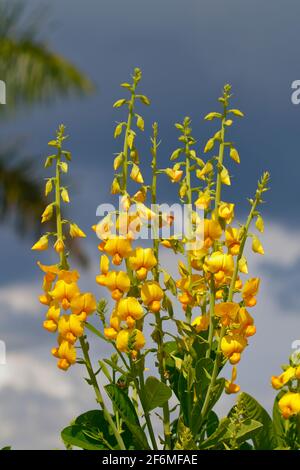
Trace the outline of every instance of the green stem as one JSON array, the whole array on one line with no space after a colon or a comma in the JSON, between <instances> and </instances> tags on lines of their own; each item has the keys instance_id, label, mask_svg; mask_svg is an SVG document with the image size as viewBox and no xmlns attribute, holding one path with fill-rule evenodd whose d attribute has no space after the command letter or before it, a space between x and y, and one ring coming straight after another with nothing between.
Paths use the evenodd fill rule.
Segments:
<instances>
[{"instance_id":1,"label":"green stem","mask_svg":"<svg viewBox=\"0 0 300 470\"><path fill-rule=\"evenodd\" d=\"M239 264L240 259L243 255L244 249L248 234L249 228L255 212L257 205L259 201L260 192L256 197L253 203L245 225L244 227L244 231L240 246L240 247L231 281L227 301L231 303L233 299L235 286L238 274ZM201 417L202 421L205 418L209 405L212 391L215 385L218 374L222 356L221 345L222 340L226 333L226 327L222 326L220 333L217 351L210 383L202 409L201 413Z\"/></svg>"},{"instance_id":2,"label":"green stem","mask_svg":"<svg viewBox=\"0 0 300 470\"><path fill-rule=\"evenodd\" d=\"M158 449L156 442L155 436L150 417L150 415L145 406L145 387L143 371L142 370L139 374L139 386L137 389L140 399L144 414L145 419L149 433L150 439L154 450Z\"/></svg>"},{"instance_id":3,"label":"green stem","mask_svg":"<svg viewBox=\"0 0 300 470\"><path fill-rule=\"evenodd\" d=\"M226 108L224 105L224 112L222 120L221 131L221 142L220 142L218 159L217 168L218 169L216 190L215 195L215 202L214 207L216 220L219 221L218 213L218 209L221 199L221 193L222 185L221 174L224 156L225 125L226 115ZM215 287L213 277L211 282L210 305L210 320L208 340L208 348L206 352L206 357L210 359L212 348L214 335L215 325ZM215 242L213 247L214 251L217 249L217 245Z\"/></svg>"},{"instance_id":4,"label":"green stem","mask_svg":"<svg viewBox=\"0 0 300 470\"><path fill-rule=\"evenodd\" d=\"M125 134L123 149L123 190L124 194L127 190L128 166L128 138L130 130L131 130L133 113L134 108L135 96L135 92L137 84L136 80L135 82L134 80L132 87L132 92L131 97L128 108L129 110Z\"/></svg>"},{"instance_id":5,"label":"green stem","mask_svg":"<svg viewBox=\"0 0 300 470\"><path fill-rule=\"evenodd\" d=\"M104 416L112 431L115 437L119 447L122 450L126 450L123 440L109 412L106 407L93 369L89 355L88 350L88 346L83 336L79 338L84 358L87 371L89 375L90 381L95 393L97 401L100 405L103 411Z\"/></svg>"},{"instance_id":6,"label":"green stem","mask_svg":"<svg viewBox=\"0 0 300 470\"><path fill-rule=\"evenodd\" d=\"M166 384L165 371L164 348L163 342L164 336L163 327L160 313L155 314L156 326L158 332L157 339L157 357L160 375L162 383ZM157 123L153 125L154 134L152 142L153 143L152 176L151 201L153 205L157 206L157 150L158 146L157 141ZM166 402L163 406L163 421L165 444L165 449L170 451L171 447L170 413L169 406L169 402ZM154 221L153 242L153 249L154 255L157 261L157 264L154 269L154 280L159 283L159 269L158 265L159 255L159 242L155 223Z\"/></svg>"},{"instance_id":7,"label":"green stem","mask_svg":"<svg viewBox=\"0 0 300 470\"><path fill-rule=\"evenodd\" d=\"M56 166L55 189L55 200L56 216L57 236L57 240L63 240L62 220L61 213L61 170L60 166L61 162L61 150L59 150L56 160ZM68 269L68 265L65 250L64 250L59 254L60 258L60 269Z\"/></svg>"},{"instance_id":8,"label":"green stem","mask_svg":"<svg viewBox=\"0 0 300 470\"><path fill-rule=\"evenodd\" d=\"M191 176L191 171L190 150L188 142L185 147L186 163L186 174L187 196L187 203L188 207L187 222L188 220L187 233L188 243L191 243L192 229L192 199ZM187 252L188 272L189 276L193 275L192 274L192 270L191 257L190 251ZM192 310L190 306L187 306L186 315L187 323L191 323L192 314Z\"/></svg>"}]
</instances>

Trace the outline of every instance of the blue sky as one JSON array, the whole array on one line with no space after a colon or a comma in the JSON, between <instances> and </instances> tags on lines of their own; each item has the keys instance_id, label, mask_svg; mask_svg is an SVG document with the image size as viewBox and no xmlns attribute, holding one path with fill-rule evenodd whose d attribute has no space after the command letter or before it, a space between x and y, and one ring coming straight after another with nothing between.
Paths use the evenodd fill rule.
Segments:
<instances>
[{"instance_id":1,"label":"blue sky","mask_svg":"<svg viewBox=\"0 0 300 470\"><path fill-rule=\"evenodd\" d=\"M234 94L233 105L245 111L245 119L236 123L230 132L240 152L241 166L232 166L232 200L247 209L246 197L252 195L261 172L267 169L272 173L272 184L264 210L267 222L265 241L266 257L253 260L250 264L251 272L264 278L260 301L255 311L258 333L252 340L239 369L240 383L245 390L257 395L269 407L274 394L268 384L270 375L277 372L290 353L291 344L299 335L298 291L300 278L297 268L300 256L299 177L299 147L300 107L291 103L291 83L299 77L298 45L300 5L297 0L242 1L238 0L163 0L88 0L84 2L77 0L27 0L28 8L35 10L47 6L41 34L48 45L70 59L91 77L97 88L95 95L80 99L61 100L31 109L22 110L1 126L0 137L6 142L18 135L24 138L24 153L36 155L37 165L42 166L48 141L61 121L67 125L70 136L69 147L73 152L73 158L70 188L74 218L87 230L94 223L97 204L110 201L109 186L113 153L118 151L120 144L113 139L113 127L116 120L121 120L122 111L113 110L112 103L123 95L119 83L127 80L134 67L139 66L143 72L141 88L151 99L151 107L142 110L146 122L145 137L140 146L142 159L149 159L149 139L152 121L159 121L161 139L161 166L167 166L170 153L177 145L174 124L186 115L191 116L199 153L213 130L213 125L202 120L206 113L217 109L217 98L224 83L231 82ZM7 226L1 227L0 246L2 263L0 293L0 339L6 340L8 364L0 367L0 422L0 444L12 443L16 448L50 448L59 446L58 430L81 411L94 406L93 400L80 377L81 372L78 368L65 375L56 370L54 362L48 354L52 339L41 328L43 312L36 300L40 280L30 248L32 239L19 240ZM83 285L93 284L98 267L98 252L92 235L86 246L92 260L89 272L83 273ZM173 198L174 193L160 183L160 199L165 202ZM48 391L44 381L52 384Z\"/></svg>"}]
</instances>

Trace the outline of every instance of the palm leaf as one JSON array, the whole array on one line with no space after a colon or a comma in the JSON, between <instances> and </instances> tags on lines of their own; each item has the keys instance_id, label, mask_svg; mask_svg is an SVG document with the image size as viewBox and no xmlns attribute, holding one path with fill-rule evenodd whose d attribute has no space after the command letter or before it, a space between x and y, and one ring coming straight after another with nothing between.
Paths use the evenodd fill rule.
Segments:
<instances>
[{"instance_id":1,"label":"palm leaf","mask_svg":"<svg viewBox=\"0 0 300 470\"><path fill-rule=\"evenodd\" d=\"M87 93L93 91L93 86L90 80L72 64L60 55L51 51L45 43L38 39L37 25L33 18L27 19L23 1L19 1L12 3L7 1L0 4L0 78L7 84L7 103L8 107L18 104L52 100L57 96L73 93Z\"/></svg>"}]
</instances>

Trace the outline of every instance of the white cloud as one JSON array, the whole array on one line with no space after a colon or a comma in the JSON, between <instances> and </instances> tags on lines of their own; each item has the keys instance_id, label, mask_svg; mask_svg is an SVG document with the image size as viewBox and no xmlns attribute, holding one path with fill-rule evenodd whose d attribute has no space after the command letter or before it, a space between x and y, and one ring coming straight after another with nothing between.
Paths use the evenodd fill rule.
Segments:
<instances>
[{"instance_id":1,"label":"white cloud","mask_svg":"<svg viewBox=\"0 0 300 470\"><path fill-rule=\"evenodd\" d=\"M28 283L22 282L24 283L14 283L9 285L5 285L0 288L0 311L4 314L6 310L11 311L16 314L23 314L36 315L41 309L41 305L39 304L38 297L40 294L41 288L34 282Z\"/></svg>"}]
</instances>

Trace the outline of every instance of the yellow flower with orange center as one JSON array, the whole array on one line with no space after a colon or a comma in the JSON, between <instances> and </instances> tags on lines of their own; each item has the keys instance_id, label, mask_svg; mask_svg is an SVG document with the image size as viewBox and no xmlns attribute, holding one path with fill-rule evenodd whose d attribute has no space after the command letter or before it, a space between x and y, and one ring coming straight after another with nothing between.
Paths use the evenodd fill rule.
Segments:
<instances>
[{"instance_id":1,"label":"yellow flower with orange center","mask_svg":"<svg viewBox=\"0 0 300 470\"><path fill-rule=\"evenodd\" d=\"M143 280L147 277L147 273L157 265L157 261L151 248L145 248L137 247L129 258L129 264L132 270L135 271L136 275L139 280Z\"/></svg>"},{"instance_id":2,"label":"yellow flower with orange center","mask_svg":"<svg viewBox=\"0 0 300 470\"><path fill-rule=\"evenodd\" d=\"M123 329L117 334L116 341L116 346L119 351L124 352L129 352L133 350L138 351L145 346L145 339L143 334L140 330L136 329L132 330L127 329Z\"/></svg>"},{"instance_id":3,"label":"yellow flower with orange center","mask_svg":"<svg viewBox=\"0 0 300 470\"><path fill-rule=\"evenodd\" d=\"M76 360L76 350L74 346L75 345L70 344L68 341L62 340L58 348L53 348L52 350L52 354L59 359L58 363L57 364L59 368L63 370L67 370L72 364L75 364Z\"/></svg>"},{"instance_id":4,"label":"yellow flower with orange center","mask_svg":"<svg viewBox=\"0 0 300 470\"><path fill-rule=\"evenodd\" d=\"M214 241L218 240L221 237L222 233L222 229L220 225L216 220L210 219L205 219L204 222L204 248L209 248L213 245Z\"/></svg>"},{"instance_id":5,"label":"yellow flower with orange center","mask_svg":"<svg viewBox=\"0 0 300 470\"><path fill-rule=\"evenodd\" d=\"M131 244L130 240L123 238L119 237L115 237L109 239L102 244L104 245L100 248L107 253L111 256L112 256L112 262L116 265L120 265L123 259L128 257L131 254L132 250Z\"/></svg>"},{"instance_id":6,"label":"yellow flower with orange center","mask_svg":"<svg viewBox=\"0 0 300 470\"><path fill-rule=\"evenodd\" d=\"M296 369L293 367L288 367L283 373L278 376L272 376L271 381L272 387L277 390L281 388L289 382L290 380L295 378L296 374Z\"/></svg>"},{"instance_id":7,"label":"yellow flower with orange center","mask_svg":"<svg viewBox=\"0 0 300 470\"><path fill-rule=\"evenodd\" d=\"M130 279L127 273L123 271L113 271L103 274L96 276L96 282L100 285L104 286L110 290L113 299L117 301L121 299L125 293L129 291L130 287Z\"/></svg>"},{"instance_id":8,"label":"yellow flower with orange center","mask_svg":"<svg viewBox=\"0 0 300 470\"><path fill-rule=\"evenodd\" d=\"M225 357L228 358L231 364L237 364L240 360L241 354L247 345L247 340L243 336L236 334L231 335L226 335L222 338L221 343L221 349Z\"/></svg>"},{"instance_id":9,"label":"yellow flower with orange center","mask_svg":"<svg viewBox=\"0 0 300 470\"><path fill-rule=\"evenodd\" d=\"M256 296L258 292L260 283L260 279L258 278L251 278L246 281L242 290L242 296L246 307L252 307L256 305L257 299L256 301Z\"/></svg>"},{"instance_id":10,"label":"yellow flower with orange center","mask_svg":"<svg viewBox=\"0 0 300 470\"><path fill-rule=\"evenodd\" d=\"M218 284L221 284L225 282L227 277L231 276L233 274L234 266L234 261L232 255L228 254L224 254L224 253L220 251L215 251L210 256L205 259L204 266L204 271L214 274L215 279Z\"/></svg>"},{"instance_id":11,"label":"yellow flower with orange center","mask_svg":"<svg viewBox=\"0 0 300 470\"><path fill-rule=\"evenodd\" d=\"M78 337L82 336L84 330L82 322L78 315L73 314L69 315L64 315L59 318L58 327L58 331L61 337L62 338L72 344L74 344Z\"/></svg>"},{"instance_id":12,"label":"yellow flower with orange center","mask_svg":"<svg viewBox=\"0 0 300 470\"><path fill-rule=\"evenodd\" d=\"M69 309L70 305L72 299L80 294L80 291L77 283L72 280L72 275L60 278L55 284L53 290L49 292L50 297L55 301L60 303L65 310Z\"/></svg>"},{"instance_id":13,"label":"yellow flower with orange center","mask_svg":"<svg viewBox=\"0 0 300 470\"><path fill-rule=\"evenodd\" d=\"M154 281L149 281L144 283L141 289L141 297L144 304L151 312L156 313L160 311L161 307L161 301L163 298L164 293L160 286L158 282Z\"/></svg>"},{"instance_id":14,"label":"yellow flower with orange center","mask_svg":"<svg viewBox=\"0 0 300 470\"><path fill-rule=\"evenodd\" d=\"M280 410L282 414L283 418L288 419L292 416L296 415L300 413L300 393L294 392L288 392L279 400L278 405Z\"/></svg>"},{"instance_id":15,"label":"yellow flower with orange center","mask_svg":"<svg viewBox=\"0 0 300 470\"><path fill-rule=\"evenodd\" d=\"M256 328L254 324L254 319L246 309L247 308L241 307L238 313L237 320L238 325L239 323L239 327L237 331L241 334L243 334L247 337L252 336L256 333Z\"/></svg>"},{"instance_id":16,"label":"yellow flower with orange center","mask_svg":"<svg viewBox=\"0 0 300 470\"><path fill-rule=\"evenodd\" d=\"M228 326L236 321L238 313L240 308L238 303L233 302L223 302L216 305L215 306L215 315L220 318L220 321L223 326Z\"/></svg>"},{"instance_id":17,"label":"yellow flower with orange center","mask_svg":"<svg viewBox=\"0 0 300 470\"><path fill-rule=\"evenodd\" d=\"M88 292L87 293L83 293L79 295L72 298L71 301L70 307L73 314L77 315L80 319L80 320L85 321L88 315L92 314L97 308L97 303L95 298L93 294L92 294Z\"/></svg>"},{"instance_id":18,"label":"yellow flower with orange center","mask_svg":"<svg viewBox=\"0 0 300 470\"><path fill-rule=\"evenodd\" d=\"M46 315L46 320L44 321L43 326L47 331L51 332L55 332L57 329L59 319L60 315L60 308L58 304L54 303L50 305L48 311Z\"/></svg>"},{"instance_id":19,"label":"yellow flower with orange center","mask_svg":"<svg viewBox=\"0 0 300 470\"><path fill-rule=\"evenodd\" d=\"M126 321L129 316L135 320L140 320L143 316L143 309L141 305L138 300L134 297L127 297L123 299L122 299L117 303L116 308L116 315L122 320Z\"/></svg>"}]
</instances>

